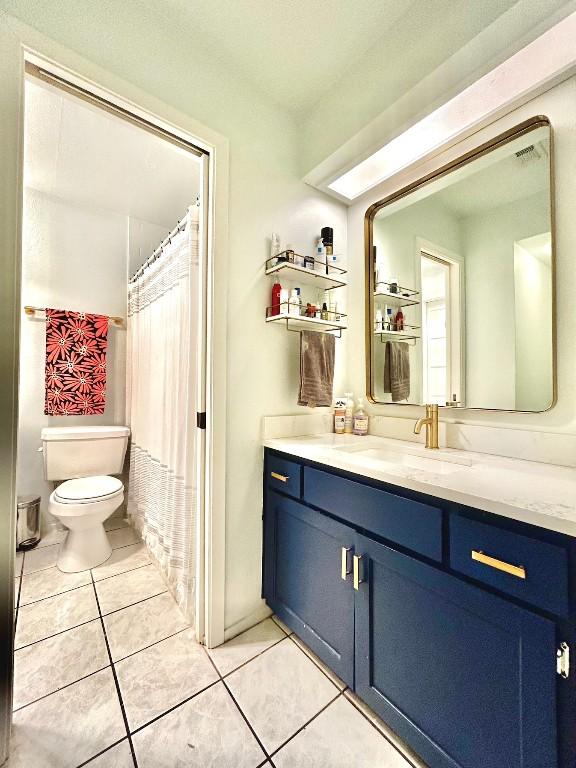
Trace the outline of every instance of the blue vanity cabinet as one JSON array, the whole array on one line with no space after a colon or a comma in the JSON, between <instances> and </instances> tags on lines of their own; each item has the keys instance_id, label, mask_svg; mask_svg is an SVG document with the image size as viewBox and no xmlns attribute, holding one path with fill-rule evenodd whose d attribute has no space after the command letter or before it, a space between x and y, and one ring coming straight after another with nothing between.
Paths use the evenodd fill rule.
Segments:
<instances>
[{"instance_id":1,"label":"blue vanity cabinet","mask_svg":"<svg viewBox=\"0 0 576 768\"><path fill-rule=\"evenodd\" d=\"M576 768L576 681L566 667L568 656L561 657L557 671L557 649L576 645L574 610L576 545L566 537L514 521L498 519L488 513L355 476L316 463L267 452L265 479L263 595L274 612L432 768ZM271 465L300 482L284 492L268 479ZM287 468L279 463L282 458L300 466Z\"/></svg>"},{"instance_id":2,"label":"blue vanity cabinet","mask_svg":"<svg viewBox=\"0 0 576 768\"><path fill-rule=\"evenodd\" d=\"M369 539L359 536L356 552L360 555L360 585L356 594L356 692L433 768L557 768L556 711L555 623Z\"/></svg>"},{"instance_id":3,"label":"blue vanity cabinet","mask_svg":"<svg viewBox=\"0 0 576 768\"><path fill-rule=\"evenodd\" d=\"M340 678L353 687L354 628L354 594L351 581L352 561L355 533L353 529L273 491L268 491L266 497L263 595L272 609Z\"/></svg>"}]
</instances>

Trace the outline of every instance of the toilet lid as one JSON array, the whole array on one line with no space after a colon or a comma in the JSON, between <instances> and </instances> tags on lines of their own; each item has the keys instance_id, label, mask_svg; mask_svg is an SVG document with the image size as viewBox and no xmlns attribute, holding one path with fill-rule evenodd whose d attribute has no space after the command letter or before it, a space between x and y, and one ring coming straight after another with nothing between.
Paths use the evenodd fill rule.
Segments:
<instances>
[{"instance_id":1,"label":"toilet lid","mask_svg":"<svg viewBox=\"0 0 576 768\"><path fill-rule=\"evenodd\" d=\"M91 500L111 495L123 489L123 483L117 478L109 476L90 476L92 477L79 478L66 481L57 487L55 494L56 498L64 502L79 502Z\"/></svg>"}]
</instances>

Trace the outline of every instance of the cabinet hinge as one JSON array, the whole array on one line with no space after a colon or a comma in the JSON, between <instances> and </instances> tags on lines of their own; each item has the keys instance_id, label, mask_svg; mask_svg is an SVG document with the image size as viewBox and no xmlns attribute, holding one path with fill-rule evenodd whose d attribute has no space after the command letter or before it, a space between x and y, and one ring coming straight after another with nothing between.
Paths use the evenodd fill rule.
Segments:
<instances>
[{"instance_id":1,"label":"cabinet hinge","mask_svg":"<svg viewBox=\"0 0 576 768\"><path fill-rule=\"evenodd\" d=\"M557 650L557 674L566 680L569 676L570 672L570 649L567 643L562 642Z\"/></svg>"},{"instance_id":2,"label":"cabinet hinge","mask_svg":"<svg viewBox=\"0 0 576 768\"><path fill-rule=\"evenodd\" d=\"M197 412L197 427L200 429L206 429L206 412Z\"/></svg>"}]
</instances>

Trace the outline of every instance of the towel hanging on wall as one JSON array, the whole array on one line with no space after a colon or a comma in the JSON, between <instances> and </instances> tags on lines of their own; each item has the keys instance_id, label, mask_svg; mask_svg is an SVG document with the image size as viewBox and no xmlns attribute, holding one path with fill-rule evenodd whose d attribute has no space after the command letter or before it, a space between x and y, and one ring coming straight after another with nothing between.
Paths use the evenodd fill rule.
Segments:
<instances>
[{"instance_id":1,"label":"towel hanging on wall","mask_svg":"<svg viewBox=\"0 0 576 768\"><path fill-rule=\"evenodd\" d=\"M45 398L45 415L96 415L104 413L106 396L106 363L108 323L108 316L46 308Z\"/></svg>"},{"instance_id":2,"label":"towel hanging on wall","mask_svg":"<svg viewBox=\"0 0 576 768\"><path fill-rule=\"evenodd\" d=\"M311 407L332 405L335 352L335 337L331 334L318 332L302 331L300 335L300 388L298 400L298 404Z\"/></svg>"}]
</instances>

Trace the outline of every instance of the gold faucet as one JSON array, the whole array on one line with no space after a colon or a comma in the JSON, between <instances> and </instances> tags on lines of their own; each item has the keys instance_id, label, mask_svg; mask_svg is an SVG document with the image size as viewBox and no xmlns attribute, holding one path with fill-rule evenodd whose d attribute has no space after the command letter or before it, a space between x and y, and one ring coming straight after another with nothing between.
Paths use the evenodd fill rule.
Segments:
<instances>
[{"instance_id":1,"label":"gold faucet","mask_svg":"<svg viewBox=\"0 0 576 768\"><path fill-rule=\"evenodd\" d=\"M422 426L426 425L426 440L425 447L432 449L439 449L438 438L438 404L426 404L426 418L420 418L416 423L414 429L414 434L420 434Z\"/></svg>"}]
</instances>

